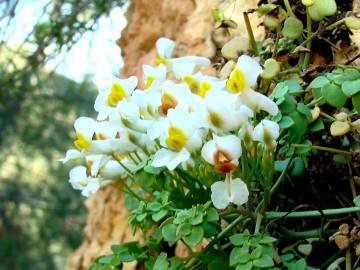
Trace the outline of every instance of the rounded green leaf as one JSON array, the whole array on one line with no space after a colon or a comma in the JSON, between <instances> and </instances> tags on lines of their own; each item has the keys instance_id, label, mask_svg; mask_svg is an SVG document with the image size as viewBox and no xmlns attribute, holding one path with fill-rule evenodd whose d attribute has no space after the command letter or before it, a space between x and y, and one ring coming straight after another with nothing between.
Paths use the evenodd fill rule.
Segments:
<instances>
[{"instance_id":1,"label":"rounded green leaf","mask_svg":"<svg viewBox=\"0 0 360 270\"><path fill-rule=\"evenodd\" d=\"M299 176L303 173L305 169L305 165L304 162L301 158L297 157L295 157L291 165L290 175L294 177L298 177Z\"/></svg>"},{"instance_id":2,"label":"rounded green leaf","mask_svg":"<svg viewBox=\"0 0 360 270\"><path fill-rule=\"evenodd\" d=\"M360 79L356 79L358 80L350 81L345 81L342 85L342 90L344 94L348 97L349 97L358 93L359 91L360 93Z\"/></svg>"},{"instance_id":3,"label":"rounded green leaf","mask_svg":"<svg viewBox=\"0 0 360 270\"><path fill-rule=\"evenodd\" d=\"M204 230L202 226L194 226L192 229L191 234L190 234L184 238L185 243L190 246L194 246L198 244L203 238L204 234Z\"/></svg>"},{"instance_id":4,"label":"rounded green leaf","mask_svg":"<svg viewBox=\"0 0 360 270\"><path fill-rule=\"evenodd\" d=\"M304 255L306 256L310 255L310 254L312 250L312 245L310 244L300 244L298 247L298 251Z\"/></svg>"},{"instance_id":5,"label":"rounded green leaf","mask_svg":"<svg viewBox=\"0 0 360 270\"><path fill-rule=\"evenodd\" d=\"M234 269L237 270L251 270L253 268L253 264L250 260L250 262L248 262L245 264L238 264L236 268Z\"/></svg>"},{"instance_id":6,"label":"rounded green leaf","mask_svg":"<svg viewBox=\"0 0 360 270\"><path fill-rule=\"evenodd\" d=\"M302 22L298 19L294 17L290 17L286 19L282 31L283 36L288 38L291 39L295 39L300 38L303 32L303 26Z\"/></svg>"},{"instance_id":7,"label":"rounded green leaf","mask_svg":"<svg viewBox=\"0 0 360 270\"><path fill-rule=\"evenodd\" d=\"M253 261L254 266L261 268L266 268L274 266L274 264L273 260L270 256L266 255L265 255L260 258Z\"/></svg>"},{"instance_id":8,"label":"rounded green leaf","mask_svg":"<svg viewBox=\"0 0 360 270\"><path fill-rule=\"evenodd\" d=\"M177 226L171 223L170 224L166 224L162 229L162 234L165 240L166 241L170 242L174 242L178 240L179 238L176 233L177 227Z\"/></svg>"},{"instance_id":9,"label":"rounded green leaf","mask_svg":"<svg viewBox=\"0 0 360 270\"><path fill-rule=\"evenodd\" d=\"M324 85L321 90L325 100L326 100L327 103L337 108L341 108L345 103L347 99L347 98L344 94L341 89L338 85L329 83L329 84Z\"/></svg>"},{"instance_id":10,"label":"rounded green leaf","mask_svg":"<svg viewBox=\"0 0 360 270\"><path fill-rule=\"evenodd\" d=\"M321 76L317 77L311 82L309 86L311 87L309 88L320 88L329 83L329 80L324 76Z\"/></svg>"},{"instance_id":11,"label":"rounded green leaf","mask_svg":"<svg viewBox=\"0 0 360 270\"><path fill-rule=\"evenodd\" d=\"M352 96L352 103L355 110L359 113L360 113L360 93L355 94L357 95Z\"/></svg>"},{"instance_id":12,"label":"rounded green leaf","mask_svg":"<svg viewBox=\"0 0 360 270\"><path fill-rule=\"evenodd\" d=\"M293 136L295 136L300 137L304 135L307 129L308 123L307 118L302 114L297 111L294 112L290 114L290 116L293 120L296 123L290 127L289 130L290 134Z\"/></svg>"},{"instance_id":13,"label":"rounded green leaf","mask_svg":"<svg viewBox=\"0 0 360 270\"><path fill-rule=\"evenodd\" d=\"M287 116L283 116L280 122L279 123L279 127L281 128L285 128L285 129L290 127L295 123L291 117Z\"/></svg>"}]
</instances>

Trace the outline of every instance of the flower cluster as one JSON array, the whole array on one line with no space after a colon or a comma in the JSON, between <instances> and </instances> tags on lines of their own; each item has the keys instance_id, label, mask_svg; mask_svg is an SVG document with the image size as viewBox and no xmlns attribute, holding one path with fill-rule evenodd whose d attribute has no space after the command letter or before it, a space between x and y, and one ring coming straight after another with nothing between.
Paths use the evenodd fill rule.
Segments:
<instances>
[{"instance_id":1,"label":"flower cluster","mask_svg":"<svg viewBox=\"0 0 360 270\"><path fill-rule=\"evenodd\" d=\"M271 99L255 90L258 76L262 73L262 68L255 58L245 55L239 57L227 80L221 80L214 76L205 75L198 70L211 64L208 58L196 56L172 57L175 42L161 37L156 44L158 55L155 66L143 65L143 76L140 80L134 76L126 79L113 78L113 84L99 91L94 107L98 114L97 120L87 117L80 117L75 122L76 138L74 142L75 149L69 149L63 162L81 158L86 166L76 166L70 172L70 182L74 189L81 190L84 196L89 196L101 187L114 181L130 177L141 161L151 159L151 166L157 168L165 168L171 172L180 166L196 166L200 163L205 163L212 167L215 173L223 174L223 180L211 184L211 198L216 208L223 209L230 203L240 205L246 202L249 196L248 185L241 178L232 179L233 173L238 167L244 148L259 145L266 151L274 151L279 133L278 123L259 117L268 115L273 116L278 113L278 107Z\"/></svg>"}]
</instances>

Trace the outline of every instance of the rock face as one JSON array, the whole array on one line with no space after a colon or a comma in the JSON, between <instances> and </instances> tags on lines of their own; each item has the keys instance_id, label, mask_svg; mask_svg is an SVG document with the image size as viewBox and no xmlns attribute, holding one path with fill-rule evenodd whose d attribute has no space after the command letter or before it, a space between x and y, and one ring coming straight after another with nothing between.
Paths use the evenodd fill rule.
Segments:
<instances>
[{"instance_id":1,"label":"rock face","mask_svg":"<svg viewBox=\"0 0 360 270\"><path fill-rule=\"evenodd\" d=\"M229 38L223 31L214 30L214 23L211 16L211 10L228 1L210 0L133 0L126 14L128 25L119 41L126 64L120 74L127 76L135 74L141 77L141 68L144 63L153 64L157 53L154 48L156 40L163 35L176 41L178 45L174 54L178 55L193 54L205 56L214 59L218 48ZM124 207L123 196L120 185L113 187L107 187L98 192L85 202L89 212L86 226L84 231L85 237L83 244L73 254L68 261L67 269L72 270L86 269L97 256L109 253L111 245L132 240L139 239L138 235L132 237L127 224L128 213ZM256 6L257 0L248 0L246 1L234 1L235 5L228 6L227 15L238 24L238 28L232 31L239 34L246 35L246 30L243 20L243 12ZM260 39L263 35L263 30L257 25L261 22L254 16L250 16L256 38ZM134 268L130 264L127 268Z\"/></svg>"}]
</instances>

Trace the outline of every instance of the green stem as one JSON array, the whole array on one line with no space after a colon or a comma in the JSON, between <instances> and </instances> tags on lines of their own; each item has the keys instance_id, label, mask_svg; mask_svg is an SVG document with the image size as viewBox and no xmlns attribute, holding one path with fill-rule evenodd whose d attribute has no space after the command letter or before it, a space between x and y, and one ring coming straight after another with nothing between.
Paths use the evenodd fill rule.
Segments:
<instances>
[{"instance_id":1,"label":"green stem","mask_svg":"<svg viewBox=\"0 0 360 270\"><path fill-rule=\"evenodd\" d=\"M333 29L344 22L345 20L344 18L340 20L335 22L334 23L330 25L325 28L327 30L331 30Z\"/></svg>"},{"instance_id":2,"label":"green stem","mask_svg":"<svg viewBox=\"0 0 360 270\"><path fill-rule=\"evenodd\" d=\"M335 153L348 155L352 155L353 154L349 151L342 150L333 148L326 147L313 145L297 144L290 144L290 147L301 148L307 148L314 149L318 150L331 152Z\"/></svg>"},{"instance_id":3,"label":"green stem","mask_svg":"<svg viewBox=\"0 0 360 270\"><path fill-rule=\"evenodd\" d=\"M289 16L296 17L292 10L292 9L288 0L284 0L284 4L287 11L289 15Z\"/></svg>"},{"instance_id":4,"label":"green stem","mask_svg":"<svg viewBox=\"0 0 360 270\"><path fill-rule=\"evenodd\" d=\"M306 105L306 106L311 107L317 104L325 98L322 96L314 100L307 104Z\"/></svg>"},{"instance_id":5,"label":"green stem","mask_svg":"<svg viewBox=\"0 0 360 270\"><path fill-rule=\"evenodd\" d=\"M203 253L207 251L213 246L221 239L232 229L238 224L242 221L248 218L243 216L239 216L232 222L222 231L206 246L202 252Z\"/></svg>"},{"instance_id":6,"label":"green stem","mask_svg":"<svg viewBox=\"0 0 360 270\"><path fill-rule=\"evenodd\" d=\"M248 15L245 11L243 14L246 27L251 46L256 56L260 55L259 54L258 48L256 42L252 29Z\"/></svg>"},{"instance_id":7,"label":"green stem","mask_svg":"<svg viewBox=\"0 0 360 270\"><path fill-rule=\"evenodd\" d=\"M311 42L313 40L308 38L310 38L312 34L312 25L311 18L309 12L308 7L306 8L307 20L307 38L309 40L306 44L306 48L309 50L311 50ZM302 67L304 69L306 69L309 64L310 60L310 52L311 51L307 52L306 51L304 61Z\"/></svg>"},{"instance_id":8,"label":"green stem","mask_svg":"<svg viewBox=\"0 0 360 270\"><path fill-rule=\"evenodd\" d=\"M258 212L256 219L256 221L254 233L255 235L259 234L260 230L261 223L263 219L263 215L259 213Z\"/></svg>"},{"instance_id":9,"label":"green stem","mask_svg":"<svg viewBox=\"0 0 360 270\"><path fill-rule=\"evenodd\" d=\"M145 201L145 200L133 191L127 184L128 183L124 183L124 189L127 191L124 191L130 194L136 198L140 201Z\"/></svg>"},{"instance_id":10,"label":"green stem","mask_svg":"<svg viewBox=\"0 0 360 270\"><path fill-rule=\"evenodd\" d=\"M336 118L333 117L323 112L320 112L321 115L329 119L329 120L336 121Z\"/></svg>"},{"instance_id":11,"label":"green stem","mask_svg":"<svg viewBox=\"0 0 360 270\"><path fill-rule=\"evenodd\" d=\"M360 207L349 207L347 208L327 209L320 211L315 210L307 211L287 212L282 212L270 211L265 213L265 218L270 219L277 218L281 218L285 217L290 218L295 218L314 217L318 217L323 215L327 216L328 215L333 215L344 214L360 212Z\"/></svg>"},{"instance_id":12,"label":"green stem","mask_svg":"<svg viewBox=\"0 0 360 270\"><path fill-rule=\"evenodd\" d=\"M281 173L279 177L273 186L270 191L270 194L273 194L276 190L282 183L285 178L286 174L287 171L290 166L292 159L293 155L291 155L291 157L289 159L287 164Z\"/></svg>"},{"instance_id":13,"label":"green stem","mask_svg":"<svg viewBox=\"0 0 360 270\"><path fill-rule=\"evenodd\" d=\"M346 252L346 270L352 270L351 259L351 255L350 248L348 248Z\"/></svg>"}]
</instances>

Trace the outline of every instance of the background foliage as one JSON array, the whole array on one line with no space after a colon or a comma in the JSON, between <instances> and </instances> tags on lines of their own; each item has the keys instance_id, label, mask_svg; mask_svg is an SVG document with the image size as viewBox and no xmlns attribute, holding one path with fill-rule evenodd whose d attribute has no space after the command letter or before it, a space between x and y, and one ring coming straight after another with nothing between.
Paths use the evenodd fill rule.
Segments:
<instances>
[{"instance_id":1,"label":"background foliage","mask_svg":"<svg viewBox=\"0 0 360 270\"><path fill-rule=\"evenodd\" d=\"M67 255L80 244L85 220L85 211L82 198L70 189L66 180L68 171L56 161L61 157L71 141L73 129L72 124L77 116L91 114L93 101L97 91L88 77L80 84L43 67L47 62L60 53L66 53L86 32L95 30L100 17L109 13L112 8L124 5L125 0L105 1L70 0L64 1L53 0L41 1L42 13L41 18L34 18L31 32L27 33L23 43L9 46L8 41L13 33L10 24L14 23L16 32L16 17L22 5L32 5L32 1L0 1L0 23L5 26L0 31L0 269L64 269Z\"/></svg>"}]
</instances>

